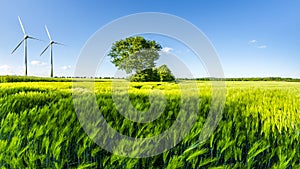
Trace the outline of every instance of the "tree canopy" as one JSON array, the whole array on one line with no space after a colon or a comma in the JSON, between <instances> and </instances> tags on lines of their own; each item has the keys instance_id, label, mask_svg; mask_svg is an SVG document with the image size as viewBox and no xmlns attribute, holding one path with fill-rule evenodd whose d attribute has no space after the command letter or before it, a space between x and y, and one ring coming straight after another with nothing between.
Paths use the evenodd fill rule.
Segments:
<instances>
[{"instance_id":1,"label":"tree canopy","mask_svg":"<svg viewBox=\"0 0 300 169\"><path fill-rule=\"evenodd\" d=\"M163 65L157 68L157 72L159 76L160 81L164 82L165 81L174 81L175 79L174 75L170 72L172 71L166 66L168 65Z\"/></svg>"},{"instance_id":2,"label":"tree canopy","mask_svg":"<svg viewBox=\"0 0 300 169\"><path fill-rule=\"evenodd\" d=\"M168 82L175 81L175 77L174 76L171 72L171 70L165 65L163 65L157 68L147 69L146 69L138 73L137 73L130 77L131 82L132 81L139 82L147 82L152 81L159 82L157 81L164 82Z\"/></svg>"},{"instance_id":3,"label":"tree canopy","mask_svg":"<svg viewBox=\"0 0 300 169\"><path fill-rule=\"evenodd\" d=\"M157 68L155 66L155 61L159 59L159 52L162 48L161 45L154 41L147 40L140 36L134 36L136 37L131 37L117 41L113 44L111 49L108 55L111 57L111 62L120 70L124 70L128 73L136 72L130 78L131 81L141 82L154 81L174 81L175 79L170 70L165 64Z\"/></svg>"},{"instance_id":4,"label":"tree canopy","mask_svg":"<svg viewBox=\"0 0 300 169\"><path fill-rule=\"evenodd\" d=\"M119 40L114 43L108 55L110 56L112 60L111 61L118 69L127 71L125 72L128 73L132 73L134 70L137 74L143 70L150 69L154 67L155 67L155 62L159 57L159 53L158 53L161 49L162 47L157 42L153 41L147 40L140 36L136 36L134 37L127 37L129 38Z\"/></svg>"}]
</instances>

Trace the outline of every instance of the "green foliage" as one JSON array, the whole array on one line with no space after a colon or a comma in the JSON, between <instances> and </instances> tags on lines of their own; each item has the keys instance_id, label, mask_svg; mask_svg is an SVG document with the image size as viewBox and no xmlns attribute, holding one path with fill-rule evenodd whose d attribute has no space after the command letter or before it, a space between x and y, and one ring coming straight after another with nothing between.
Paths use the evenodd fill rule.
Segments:
<instances>
[{"instance_id":1,"label":"green foliage","mask_svg":"<svg viewBox=\"0 0 300 169\"><path fill-rule=\"evenodd\" d=\"M138 73L146 69L150 69L154 67L155 67L155 65L154 61L155 61L159 58L159 54L158 52L162 47L154 41L147 40L140 36L137 36L133 37L129 37L124 40L122 39L114 43L108 55L112 58L112 62L117 68L121 70L125 70L128 73L132 73L130 72L134 71Z\"/></svg>"},{"instance_id":2,"label":"green foliage","mask_svg":"<svg viewBox=\"0 0 300 169\"><path fill-rule=\"evenodd\" d=\"M135 74L130 77L131 82L156 82L160 81L163 82L174 81L175 79L170 70L165 64L155 69L155 62L159 57L159 52L162 47L154 41L147 40L140 36L136 36L134 37L129 37L124 40L122 39L114 43L108 55L113 59L111 61L118 69L127 71L125 73L131 73L135 70Z\"/></svg>"},{"instance_id":3,"label":"green foliage","mask_svg":"<svg viewBox=\"0 0 300 169\"><path fill-rule=\"evenodd\" d=\"M300 81L299 77L298 79L290 78L273 77L272 77L259 77L255 78L226 78L221 80L232 81L277 81L294 82L300 82ZM198 78L195 80L204 81L209 81L213 79L214 78Z\"/></svg>"},{"instance_id":4,"label":"green foliage","mask_svg":"<svg viewBox=\"0 0 300 169\"><path fill-rule=\"evenodd\" d=\"M130 81L135 82L171 82L175 81L175 78L171 72L171 70L165 65L163 65L157 68L147 69L135 74L130 77Z\"/></svg>"},{"instance_id":5,"label":"green foliage","mask_svg":"<svg viewBox=\"0 0 300 169\"><path fill-rule=\"evenodd\" d=\"M299 114L300 98L300 84L284 82L227 82L227 94L226 103L222 119L213 134L208 140L198 143L198 138L210 107L211 99L211 87L209 82L198 82L201 100L198 104L199 108L197 121L184 139L172 149L156 156L142 159L121 157L111 154L94 143L84 132L78 120L73 107L72 82L35 82L31 83L0 83L0 168L132 168L136 169L141 168L300 168L300 118ZM153 89L164 89L167 102L165 110L158 119L150 123L138 123L130 121L118 113L111 96L110 82L95 82L95 91L98 105L107 122L116 130L122 134L137 138L145 138L154 136L168 130L174 122L182 104L191 104L181 102L181 92L178 84L161 82L131 83L128 91L132 104L142 110L146 110L149 106L149 91ZM190 111L194 111L195 106L190 106Z\"/></svg>"},{"instance_id":6,"label":"green foliage","mask_svg":"<svg viewBox=\"0 0 300 169\"><path fill-rule=\"evenodd\" d=\"M151 69L142 70L141 72L135 74L130 77L130 81L135 82L156 82L160 81L159 75L156 69L151 68Z\"/></svg>"},{"instance_id":7,"label":"green foliage","mask_svg":"<svg viewBox=\"0 0 300 169\"><path fill-rule=\"evenodd\" d=\"M171 70L166 66L168 65L163 65L157 68L157 70L158 74L160 78L161 83L162 82L166 82L173 81L175 80L175 78L171 72Z\"/></svg>"}]
</instances>

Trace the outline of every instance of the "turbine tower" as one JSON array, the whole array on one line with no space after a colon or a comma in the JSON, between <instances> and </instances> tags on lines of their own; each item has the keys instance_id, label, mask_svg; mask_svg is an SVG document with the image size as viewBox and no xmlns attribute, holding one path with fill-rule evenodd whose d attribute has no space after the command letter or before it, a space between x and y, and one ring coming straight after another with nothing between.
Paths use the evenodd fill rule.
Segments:
<instances>
[{"instance_id":1,"label":"turbine tower","mask_svg":"<svg viewBox=\"0 0 300 169\"><path fill-rule=\"evenodd\" d=\"M44 49L40 55L40 56L44 54L43 53L50 47L50 54L51 68L50 77L53 77L53 49L52 45L55 44L60 45L64 45L64 44L57 42L53 41L46 25L45 26L45 27L48 37L50 41L49 45Z\"/></svg>"},{"instance_id":2,"label":"turbine tower","mask_svg":"<svg viewBox=\"0 0 300 169\"><path fill-rule=\"evenodd\" d=\"M19 41L19 43L14 49L11 53L12 54L18 49L20 45L24 42L24 49L25 65L25 76L27 76L27 39L30 39L39 40L39 39L32 37L26 34L26 33L21 20L19 16L18 15L19 22L22 30L24 34L24 37L20 43Z\"/></svg>"}]
</instances>

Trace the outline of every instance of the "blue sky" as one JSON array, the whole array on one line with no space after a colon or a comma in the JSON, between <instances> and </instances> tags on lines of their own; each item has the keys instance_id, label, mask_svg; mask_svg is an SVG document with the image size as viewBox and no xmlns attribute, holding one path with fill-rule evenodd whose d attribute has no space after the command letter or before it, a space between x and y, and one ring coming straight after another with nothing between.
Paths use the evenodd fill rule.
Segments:
<instances>
[{"instance_id":1,"label":"blue sky","mask_svg":"<svg viewBox=\"0 0 300 169\"><path fill-rule=\"evenodd\" d=\"M300 78L300 9L300 1L285 1L269 0L261 1L257 0L251 1L220 1L216 0L190 1L157 1L128 0L118 1L114 0L90 1L40 1L36 0L20 1L0 1L0 74L11 74L24 75L24 58L22 45L13 55L9 54L23 37L17 16L20 16L27 33L44 41L28 40L28 67L29 75L38 76L49 76L49 51L41 57L39 55L49 42L44 26L46 24L54 40L65 44L68 46L54 46L54 74L58 76L72 76L80 51L88 39L100 28L112 21L126 15L143 12L160 12L172 14L187 20L199 28L209 39L217 51L226 77L257 77L276 76ZM200 63L195 64L191 58L195 57L188 50L170 39L153 36L147 36L157 40L167 50L183 60L188 66L196 77L207 76ZM99 69L99 76L113 76L116 70L107 57L102 63L103 67Z\"/></svg>"}]
</instances>

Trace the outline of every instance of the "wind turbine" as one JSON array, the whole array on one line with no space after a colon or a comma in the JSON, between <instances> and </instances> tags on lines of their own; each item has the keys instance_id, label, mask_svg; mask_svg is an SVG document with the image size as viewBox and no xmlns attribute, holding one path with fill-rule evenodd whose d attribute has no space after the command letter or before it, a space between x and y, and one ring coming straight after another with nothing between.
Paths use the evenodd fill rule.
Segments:
<instances>
[{"instance_id":1,"label":"wind turbine","mask_svg":"<svg viewBox=\"0 0 300 169\"><path fill-rule=\"evenodd\" d=\"M19 43L14 49L11 53L12 54L18 49L20 45L24 42L24 49L25 65L25 76L27 76L27 39L30 39L39 40L39 39L32 37L26 34L26 33L21 20L19 16L18 15L19 22L22 30L24 34L24 37L22 41L20 42Z\"/></svg>"},{"instance_id":2,"label":"wind turbine","mask_svg":"<svg viewBox=\"0 0 300 169\"><path fill-rule=\"evenodd\" d=\"M45 24L45 28L50 41L49 45L44 49L40 55L40 56L44 54L43 53L50 47L50 52L51 68L50 77L53 77L53 49L52 45L55 44L60 45L64 45L64 44L57 42L53 41L46 25Z\"/></svg>"}]
</instances>

